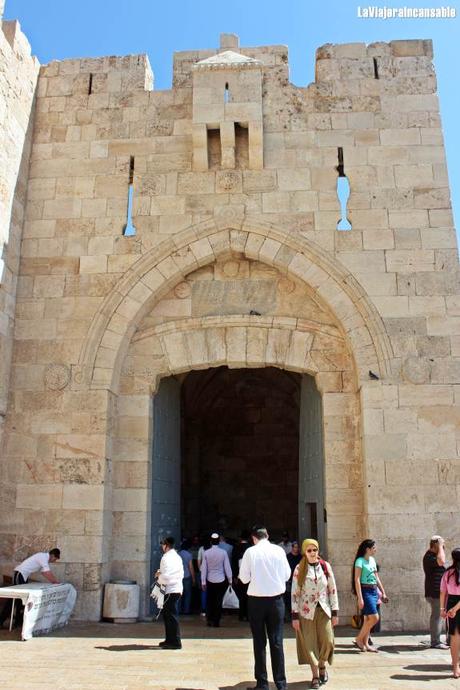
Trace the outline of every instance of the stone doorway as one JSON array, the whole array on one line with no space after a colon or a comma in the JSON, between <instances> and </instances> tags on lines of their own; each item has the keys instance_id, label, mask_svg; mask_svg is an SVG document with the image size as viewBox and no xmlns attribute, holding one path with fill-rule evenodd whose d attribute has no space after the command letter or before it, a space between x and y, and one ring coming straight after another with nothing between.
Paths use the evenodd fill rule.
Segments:
<instances>
[{"instance_id":1,"label":"stone doorway","mask_svg":"<svg viewBox=\"0 0 460 690\"><path fill-rule=\"evenodd\" d=\"M312 377L274 367L235 369L223 366L163 379L154 400L153 474L152 493L152 559L154 563L159 556L158 546L160 538L170 532L177 538L218 531L233 539L256 522L266 524L273 539L278 541L285 529L293 537L318 536L325 547L324 474L323 427L321 397Z\"/></svg>"}]
</instances>

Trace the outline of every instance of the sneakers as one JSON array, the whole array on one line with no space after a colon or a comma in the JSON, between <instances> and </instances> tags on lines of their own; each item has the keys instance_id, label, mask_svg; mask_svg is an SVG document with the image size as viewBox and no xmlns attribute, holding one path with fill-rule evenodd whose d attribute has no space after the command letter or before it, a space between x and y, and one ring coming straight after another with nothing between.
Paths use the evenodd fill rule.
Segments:
<instances>
[{"instance_id":1,"label":"sneakers","mask_svg":"<svg viewBox=\"0 0 460 690\"><path fill-rule=\"evenodd\" d=\"M448 645L444 643L440 642L438 643L433 645L432 643L431 648L434 649L440 649L445 650L449 649L449 645Z\"/></svg>"}]
</instances>

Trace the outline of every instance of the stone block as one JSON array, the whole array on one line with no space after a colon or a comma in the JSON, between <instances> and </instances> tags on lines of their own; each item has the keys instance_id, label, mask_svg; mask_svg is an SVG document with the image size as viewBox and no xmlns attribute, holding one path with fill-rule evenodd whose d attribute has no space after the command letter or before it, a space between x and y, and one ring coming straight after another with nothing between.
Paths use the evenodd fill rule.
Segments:
<instances>
[{"instance_id":1,"label":"stone block","mask_svg":"<svg viewBox=\"0 0 460 690\"><path fill-rule=\"evenodd\" d=\"M453 387L446 385L413 385L405 384L399 386L399 403L401 407L423 407L428 401L431 406L446 405L451 405L453 401Z\"/></svg>"},{"instance_id":2,"label":"stone block","mask_svg":"<svg viewBox=\"0 0 460 690\"><path fill-rule=\"evenodd\" d=\"M104 485L98 485L92 486L90 485L68 484L63 486L62 504L64 509L93 510L102 510L104 505Z\"/></svg>"},{"instance_id":3,"label":"stone block","mask_svg":"<svg viewBox=\"0 0 460 690\"><path fill-rule=\"evenodd\" d=\"M386 264L389 271L409 273L416 272L424 272L434 270L434 252L431 250L386 250Z\"/></svg>"},{"instance_id":4,"label":"stone block","mask_svg":"<svg viewBox=\"0 0 460 690\"><path fill-rule=\"evenodd\" d=\"M63 488L61 485L53 484L48 485L44 484L32 484L30 485L20 484L17 486L16 503L17 508L22 509L48 509L51 505L59 509L62 505L62 500Z\"/></svg>"},{"instance_id":5,"label":"stone block","mask_svg":"<svg viewBox=\"0 0 460 690\"><path fill-rule=\"evenodd\" d=\"M80 274L92 274L107 273L107 255L97 255L95 256L80 256Z\"/></svg>"},{"instance_id":6,"label":"stone block","mask_svg":"<svg viewBox=\"0 0 460 690\"><path fill-rule=\"evenodd\" d=\"M453 316L449 317L449 316L444 317L440 316L431 316L427 318L427 335L432 336L441 336L456 335L460 334L460 317Z\"/></svg>"}]
</instances>

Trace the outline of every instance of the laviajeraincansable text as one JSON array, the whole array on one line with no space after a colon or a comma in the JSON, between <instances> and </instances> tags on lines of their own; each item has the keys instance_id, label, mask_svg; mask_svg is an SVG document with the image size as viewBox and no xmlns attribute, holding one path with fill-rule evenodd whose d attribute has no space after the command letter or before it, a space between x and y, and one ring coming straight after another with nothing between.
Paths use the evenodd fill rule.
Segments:
<instances>
[{"instance_id":1,"label":"laviajeraincansable text","mask_svg":"<svg viewBox=\"0 0 460 690\"><path fill-rule=\"evenodd\" d=\"M401 19L447 19L456 17L456 8L448 6L436 7L411 7L367 6L365 7L357 6L357 15L359 18L376 19L392 19L396 18Z\"/></svg>"}]
</instances>

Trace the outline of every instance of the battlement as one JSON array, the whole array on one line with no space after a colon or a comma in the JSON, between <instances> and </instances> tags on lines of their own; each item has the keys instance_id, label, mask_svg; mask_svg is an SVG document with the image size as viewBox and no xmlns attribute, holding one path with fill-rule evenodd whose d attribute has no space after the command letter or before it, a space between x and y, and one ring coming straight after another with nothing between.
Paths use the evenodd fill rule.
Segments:
<instances>
[{"instance_id":1,"label":"battlement","mask_svg":"<svg viewBox=\"0 0 460 690\"><path fill-rule=\"evenodd\" d=\"M422 78L427 80L428 91L420 91L421 84L407 84L407 93L411 93L414 88L419 92L431 92L435 90L434 68L432 63L433 53L432 40L399 40L388 43L378 42L367 45L363 43L337 44L327 44L318 48L316 52L316 64L315 77L317 82L338 81L348 83L346 88L353 89L348 82L359 79L386 80ZM399 81L395 83L402 93L405 85Z\"/></svg>"},{"instance_id":2,"label":"battlement","mask_svg":"<svg viewBox=\"0 0 460 690\"><path fill-rule=\"evenodd\" d=\"M122 56L107 56L99 58L88 58L54 61L41 67L40 74L40 96L65 96L98 93L110 93L129 92L153 89L154 76L148 58L145 54Z\"/></svg>"}]
</instances>

